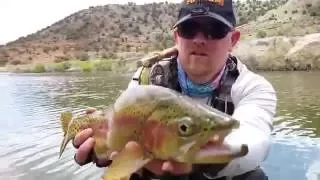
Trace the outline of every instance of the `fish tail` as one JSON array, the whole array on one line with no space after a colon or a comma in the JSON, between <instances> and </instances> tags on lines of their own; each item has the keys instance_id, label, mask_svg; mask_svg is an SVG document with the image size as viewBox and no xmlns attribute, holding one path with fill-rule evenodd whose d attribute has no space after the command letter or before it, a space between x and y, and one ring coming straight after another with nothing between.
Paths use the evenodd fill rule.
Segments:
<instances>
[{"instance_id":1,"label":"fish tail","mask_svg":"<svg viewBox=\"0 0 320 180\"><path fill-rule=\"evenodd\" d=\"M68 111L64 112L62 112L60 117L60 121L61 125L64 135L67 133L68 128L69 124L71 121L72 117L72 113Z\"/></svg>"},{"instance_id":2,"label":"fish tail","mask_svg":"<svg viewBox=\"0 0 320 180\"><path fill-rule=\"evenodd\" d=\"M62 154L64 151L68 143L72 138L69 137L68 134L69 133L65 134L62 142L60 147L59 160L61 158Z\"/></svg>"},{"instance_id":3,"label":"fish tail","mask_svg":"<svg viewBox=\"0 0 320 180\"><path fill-rule=\"evenodd\" d=\"M92 128L93 132L93 136L96 142L95 145L95 151L96 151L100 154L105 154L106 145L105 144L105 139L107 136L106 131L108 128L108 123L106 120L109 114L110 110L106 111L96 111L92 113L78 116L73 118L71 113L69 112L63 112L61 115L61 124L64 134L63 139L61 143L60 149L60 153L59 158L60 158L70 140L74 139L77 134L82 131L88 128Z\"/></svg>"},{"instance_id":4,"label":"fish tail","mask_svg":"<svg viewBox=\"0 0 320 180\"><path fill-rule=\"evenodd\" d=\"M63 140L60 147L60 151L59 158L60 158L66 147L66 146L71 139L72 138L68 137L68 128L72 118L72 113L68 111L64 112L62 112L60 117L60 121L63 133Z\"/></svg>"}]
</instances>

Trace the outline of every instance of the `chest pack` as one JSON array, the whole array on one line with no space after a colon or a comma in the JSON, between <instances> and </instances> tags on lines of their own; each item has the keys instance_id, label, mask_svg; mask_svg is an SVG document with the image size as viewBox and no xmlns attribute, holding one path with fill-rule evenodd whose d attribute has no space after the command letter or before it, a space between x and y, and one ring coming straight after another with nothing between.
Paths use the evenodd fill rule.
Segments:
<instances>
[{"instance_id":1,"label":"chest pack","mask_svg":"<svg viewBox=\"0 0 320 180\"><path fill-rule=\"evenodd\" d=\"M160 59L156 56L152 58L146 60L141 64L142 66L138 75L134 80L136 80L141 84L145 85L149 84L162 86L181 92L181 88L178 81L177 68L177 59L173 52L167 54L174 55L170 57L163 57ZM239 74L237 67L237 60L234 56L229 56L226 65L226 71L219 84L218 88L213 91L211 99L209 105L217 109L230 115L232 115L234 110L234 105L231 98L231 89L233 84L237 78Z\"/></svg>"}]
</instances>

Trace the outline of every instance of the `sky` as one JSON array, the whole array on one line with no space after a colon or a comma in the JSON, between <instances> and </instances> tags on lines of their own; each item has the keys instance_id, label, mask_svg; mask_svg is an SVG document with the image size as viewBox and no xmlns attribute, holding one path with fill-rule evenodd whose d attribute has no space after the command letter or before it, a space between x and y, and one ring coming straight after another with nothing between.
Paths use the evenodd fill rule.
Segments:
<instances>
[{"instance_id":1,"label":"sky","mask_svg":"<svg viewBox=\"0 0 320 180\"><path fill-rule=\"evenodd\" d=\"M128 3L128 0L0 0L0 44L4 44L10 41L16 40L20 37L33 33L43 28L47 27L71 14L83 9L89 8L90 6L94 6L110 4L124 4ZM137 4L141 4L155 2L161 2L166 0L130 0L129 2L134 2ZM180 2L180 0L167 0L169 2Z\"/></svg>"}]
</instances>

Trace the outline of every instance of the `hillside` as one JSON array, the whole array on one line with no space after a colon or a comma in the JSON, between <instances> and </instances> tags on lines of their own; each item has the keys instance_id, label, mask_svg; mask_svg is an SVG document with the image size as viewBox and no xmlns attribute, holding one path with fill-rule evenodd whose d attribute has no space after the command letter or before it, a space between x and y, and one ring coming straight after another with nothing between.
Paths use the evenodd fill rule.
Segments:
<instances>
[{"instance_id":1,"label":"hillside","mask_svg":"<svg viewBox=\"0 0 320 180\"><path fill-rule=\"evenodd\" d=\"M250 68L260 70L320 70L320 0L289 0L287 3L274 9L269 11L262 16L258 17L255 21L251 21L239 27L242 33L242 40L234 52L234 54L241 58Z\"/></svg>"},{"instance_id":2,"label":"hillside","mask_svg":"<svg viewBox=\"0 0 320 180\"><path fill-rule=\"evenodd\" d=\"M320 32L320 0L290 0L283 5L273 9L269 11L262 16L258 17L255 21L251 21L248 23L243 25L240 29L242 32L244 39L249 39L269 37L276 36L289 36L287 37L296 36L303 36L307 34L316 33Z\"/></svg>"},{"instance_id":3,"label":"hillside","mask_svg":"<svg viewBox=\"0 0 320 180\"><path fill-rule=\"evenodd\" d=\"M133 3L129 3L126 5L108 5L88 8L75 13L39 31L0 47L0 66L7 64L13 65L34 63L59 62L74 59L86 60L101 57L105 59L110 58L124 59L136 52L149 52L163 49L172 45L171 34L171 27L174 23L178 12L179 4L169 3L156 3L141 5L137 5ZM281 6L287 2L287 0L273 0L261 2L257 0L249 0L245 1L237 1L236 9L239 16L239 24L244 24L256 20L260 16L265 15L268 11Z\"/></svg>"}]
</instances>

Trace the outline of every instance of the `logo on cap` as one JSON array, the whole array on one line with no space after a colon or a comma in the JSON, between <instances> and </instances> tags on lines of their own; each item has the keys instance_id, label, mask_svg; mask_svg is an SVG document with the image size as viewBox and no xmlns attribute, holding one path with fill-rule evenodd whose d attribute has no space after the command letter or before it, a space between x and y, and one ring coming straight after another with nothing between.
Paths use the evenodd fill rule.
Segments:
<instances>
[{"instance_id":1,"label":"logo on cap","mask_svg":"<svg viewBox=\"0 0 320 180\"><path fill-rule=\"evenodd\" d=\"M203 2L207 2L211 3L221 6L225 5L224 4L224 0L185 0L186 4L191 4Z\"/></svg>"}]
</instances>

